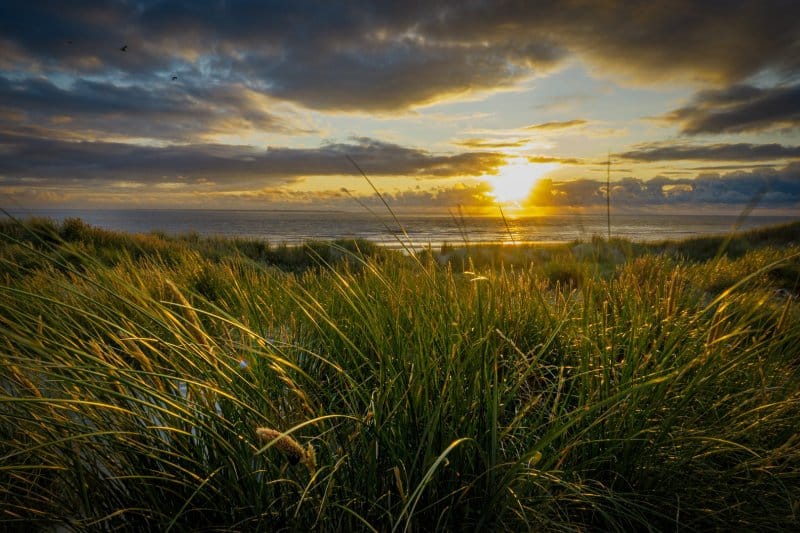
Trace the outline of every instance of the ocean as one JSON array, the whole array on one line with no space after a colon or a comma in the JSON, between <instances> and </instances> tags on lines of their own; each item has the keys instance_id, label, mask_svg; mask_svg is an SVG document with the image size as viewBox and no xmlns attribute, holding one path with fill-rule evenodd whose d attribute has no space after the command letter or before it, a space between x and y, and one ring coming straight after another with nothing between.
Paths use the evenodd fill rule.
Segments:
<instances>
[{"instance_id":1,"label":"ocean","mask_svg":"<svg viewBox=\"0 0 800 533\"><path fill-rule=\"evenodd\" d=\"M331 240L343 238L362 238L390 248L440 246L444 243L551 243L587 240L596 235L605 237L607 233L606 215L577 214L512 218L466 216L462 218L445 215L400 215L397 222L390 216L377 216L367 213L300 211L238 210L81 210L46 209L26 210L16 209L9 212L16 217L42 216L58 220L77 217L94 226L111 230L139 233L159 231L169 234L196 233L200 235L254 238L274 243L298 244L311 240ZM800 220L800 216L749 216L740 221L738 216L714 215L651 215L611 214L611 235L637 241L656 241L728 233L738 226L739 231L796 220Z\"/></svg>"}]
</instances>

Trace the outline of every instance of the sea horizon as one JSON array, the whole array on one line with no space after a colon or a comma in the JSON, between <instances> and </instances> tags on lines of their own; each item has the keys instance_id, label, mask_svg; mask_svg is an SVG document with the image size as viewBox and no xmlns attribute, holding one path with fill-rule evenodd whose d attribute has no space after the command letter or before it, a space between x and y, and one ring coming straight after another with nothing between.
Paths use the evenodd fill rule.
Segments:
<instances>
[{"instance_id":1,"label":"sea horizon","mask_svg":"<svg viewBox=\"0 0 800 533\"><path fill-rule=\"evenodd\" d=\"M461 215L434 213L397 213L396 218L390 213L355 212L340 210L262 209L17 209L8 210L8 214L16 218L44 217L59 221L69 218L79 218L88 224L102 229L132 233L146 233L159 232L171 235L197 234L206 237L226 237L264 240L273 244L295 245L310 241L330 241L340 239L365 239L388 248L439 246L446 244L491 244L564 243L608 236L608 222L606 214L578 213L505 217L486 215ZM611 236L638 242L656 242L741 231L799 220L800 216L781 215L703 214L611 214Z\"/></svg>"}]
</instances>

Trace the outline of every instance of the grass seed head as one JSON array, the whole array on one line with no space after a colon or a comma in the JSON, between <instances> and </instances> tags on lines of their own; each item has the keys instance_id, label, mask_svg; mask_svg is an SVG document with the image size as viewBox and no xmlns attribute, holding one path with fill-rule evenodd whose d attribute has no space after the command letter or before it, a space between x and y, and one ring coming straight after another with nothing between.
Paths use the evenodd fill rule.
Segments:
<instances>
[{"instance_id":1,"label":"grass seed head","mask_svg":"<svg viewBox=\"0 0 800 533\"><path fill-rule=\"evenodd\" d=\"M274 429L261 427L256 429L257 436L263 441L269 443L274 441L274 447L287 456L290 464L294 465L299 463L304 465L313 473L316 468L316 455L313 446L309 443L305 449L293 438L289 435L285 435L280 431Z\"/></svg>"}]
</instances>

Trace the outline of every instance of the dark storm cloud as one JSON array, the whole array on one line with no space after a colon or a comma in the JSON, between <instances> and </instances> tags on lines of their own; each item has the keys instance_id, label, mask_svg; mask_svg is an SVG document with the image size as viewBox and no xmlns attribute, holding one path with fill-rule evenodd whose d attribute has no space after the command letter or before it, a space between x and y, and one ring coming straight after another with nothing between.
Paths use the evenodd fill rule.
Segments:
<instances>
[{"instance_id":1,"label":"dark storm cloud","mask_svg":"<svg viewBox=\"0 0 800 533\"><path fill-rule=\"evenodd\" d=\"M182 180L202 180L215 183L217 190L232 186L281 184L303 176L352 174L356 171L344 156L349 155L370 175L397 175L424 178L475 175L493 172L505 162L504 155L488 152L471 152L455 154L434 154L426 151L364 138L353 139L350 143L334 143L311 149L297 148L259 148L214 144L197 144L160 147L107 142L71 142L7 134L0 134L0 185L21 185L32 179L38 184L96 183L100 184L121 181L150 184Z\"/></svg>"},{"instance_id":2,"label":"dark storm cloud","mask_svg":"<svg viewBox=\"0 0 800 533\"><path fill-rule=\"evenodd\" d=\"M413 32L423 19L436 15L436 6L423 5L418 11L404 3L339 2L197 3L189 7L171 2L132 4L102 2L81 4L72 9L55 3L49 8L29 2L6 2L0 9L0 42L5 55L1 68L51 70L95 74L113 72L136 78L158 71L200 66L206 82L245 82L264 93L319 109L356 110L393 110L432 101L445 95L506 86L529 74L528 61L551 66L561 54L534 42L521 45L504 41L487 46L482 42L458 43L451 39L431 40Z\"/></svg>"},{"instance_id":3,"label":"dark storm cloud","mask_svg":"<svg viewBox=\"0 0 800 533\"><path fill-rule=\"evenodd\" d=\"M574 54L604 68L655 81L677 75L719 83L734 83L766 69L781 73L797 73L800 63L800 4L795 2L742 0L677 3L671 0L634 3L608 0L590 3L576 0L468 2L457 0L422 2L315 1L299 2L75 2L48 3L6 0L0 7L0 69L24 71L56 71L74 74L109 74L140 82L157 72L192 69L207 83L246 83L264 93L320 109L374 111L392 111L436 100L444 96L510 85L538 71L550 69L568 55Z\"/></svg>"},{"instance_id":4,"label":"dark storm cloud","mask_svg":"<svg viewBox=\"0 0 800 533\"><path fill-rule=\"evenodd\" d=\"M162 48L161 42L150 42L150 32L140 24L141 8L132 3L91 0L52 2L11 1L0 2L0 68L36 72L48 71L77 72L86 75L115 71L132 75L152 72L169 66L175 55ZM120 50L127 44L125 51Z\"/></svg>"},{"instance_id":5,"label":"dark storm cloud","mask_svg":"<svg viewBox=\"0 0 800 533\"><path fill-rule=\"evenodd\" d=\"M800 126L800 85L760 88L747 85L735 85L721 90L708 90L698 93L690 104L666 115L662 118L679 124L683 133L692 135L706 133L733 133L781 128L791 128Z\"/></svg>"},{"instance_id":6,"label":"dark storm cloud","mask_svg":"<svg viewBox=\"0 0 800 533\"><path fill-rule=\"evenodd\" d=\"M612 203L618 208L633 208L658 205L681 206L724 204L734 206L745 205L755 199L760 199L760 205L771 207L800 207L800 164L794 163L780 170L770 169L734 172L726 174L702 174L694 178L674 178L659 176L646 180L628 178L610 183ZM529 205L540 206L589 207L606 205L606 181L585 179L567 182L555 182L549 179L539 181L527 201Z\"/></svg>"},{"instance_id":7,"label":"dark storm cloud","mask_svg":"<svg viewBox=\"0 0 800 533\"><path fill-rule=\"evenodd\" d=\"M290 52L286 60L274 66L272 58L250 61L244 67L250 76L270 78L263 89L274 96L297 102L311 108L356 111L390 111L432 102L446 96L509 86L527 72L509 60L502 50L476 48L467 53L463 49L446 45L420 45L413 41L384 45L363 46L348 52L339 52L336 57L321 57L313 59L295 56Z\"/></svg>"},{"instance_id":8,"label":"dark storm cloud","mask_svg":"<svg viewBox=\"0 0 800 533\"><path fill-rule=\"evenodd\" d=\"M678 160L729 161L757 161L791 159L800 158L800 146L786 146L779 144L723 143L701 145L677 143L650 143L637 146L632 150L614 155L625 159L646 162Z\"/></svg>"},{"instance_id":9,"label":"dark storm cloud","mask_svg":"<svg viewBox=\"0 0 800 533\"><path fill-rule=\"evenodd\" d=\"M42 125L87 136L121 136L186 140L214 133L240 133L250 130L290 133L309 132L294 124L290 115L279 116L265 109L266 105L262 96L241 86L195 87L164 83L141 86L120 86L105 82L78 80L64 89L45 79L24 78L16 81L0 75L0 110L8 110L7 115L0 115L0 124L17 128L21 126Z\"/></svg>"},{"instance_id":10,"label":"dark storm cloud","mask_svg":"<svg viewBox=\"0 0 800 533\"><path fill-rule=\"evenodd\" d=\"M772 68L781 71L795 71L798 67L798 35L800 6L796 2L747 0L731 1L715 0L700 2L657 0L648 2L600 1L596 2L552 0L548 1L466 2L453 4L439 15L423 22L421 32L444 38L457 35L463 39L512 40L545 43L559 49L564 48L605 66L631 73L640 78L665 78L680 74L703 79L728 82L742 79L765 68Z\"/></svg>"}]
</instances>

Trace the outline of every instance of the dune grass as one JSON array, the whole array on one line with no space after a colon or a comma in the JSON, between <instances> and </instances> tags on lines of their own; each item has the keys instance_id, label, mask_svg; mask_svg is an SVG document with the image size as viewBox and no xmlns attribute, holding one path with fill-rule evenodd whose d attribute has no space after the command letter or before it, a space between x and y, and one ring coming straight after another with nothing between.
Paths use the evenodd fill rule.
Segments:
<instances>
[{"instance_id":1,"label":"dune grass","mask_svg":"<svg viewBox=\"0 0 800 533\"><path fill-rule=\"evenodd\" d=\"M410 257L357 243L321 244L281 251L251 242L114 234L77 223L30 222L3 226L0 299L0 528L7 530L325 530L347 531L478 530L787 530L800 525L800 350L800 248L758 234L741 253L693 259L689 243L678 254L621 243L603 265L571 256L569 246L528 255L527 263L501 260L442 264L432 252Z\"/></svg>"}]
</instances>

